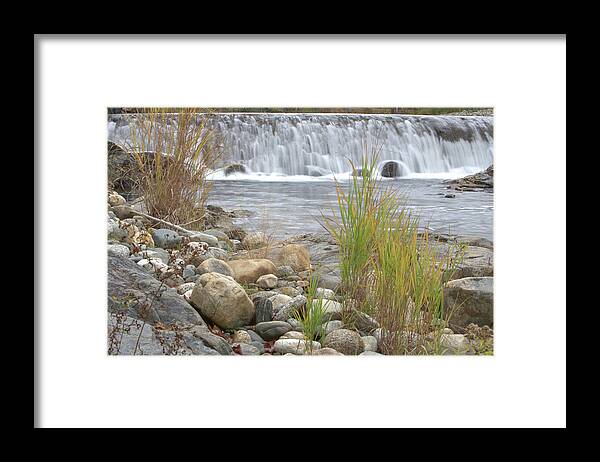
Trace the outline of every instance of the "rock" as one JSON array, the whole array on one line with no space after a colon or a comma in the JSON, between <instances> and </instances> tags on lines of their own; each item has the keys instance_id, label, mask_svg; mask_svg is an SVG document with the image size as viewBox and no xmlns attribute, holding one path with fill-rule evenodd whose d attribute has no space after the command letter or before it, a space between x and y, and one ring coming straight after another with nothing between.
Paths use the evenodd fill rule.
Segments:
<instances>
[{"instance_id":1,"label":"rock","mask_svg":"<svg viewBox=\"0 0 600 462\"><path fill-rule=\"evenodd\" d=\"M442 334L439 341L441 348L447 350L443 353L448 354L465 354L470 353L472 349L470 344L468 340L464 335L460 334Z\"/></svg>"},{"instance_id":2,"label":"rock","mask_svg":"<svg viewBox=\"0 0 600 462\"><path fill-rule=\"evenodd\" d=\"M379 355L383 356L383 354L373 351L368 351L368 350L359 354L359 356L368 355Z\"/></svg>"},{"instance_id":3,"label":"rock","mask_svg":"<svg viewBox=\"0 0 600 462\"><path fill-rule=\"evenodd\" d=\"M268 244L269 240L266 234L262 232L253 232L246 235L242 241L242 248L249 250L255 249L266 246Z\"/></svg>"},{"instance_id":4,"label":"rock","mask_svg":"<svg viewBox=\"0 0 600 462\"><path fill-rule=\"evenodd\" d=\"M108 219L107 226L107 240L113 240L118 242L123 240L127 235L127 231L120 227L118 221L112 219Z\"/></svg>"},{"instance_id":5,"label":"rock","mask_svg":"<svg viewBox=\"0 0 600 462\"><path fill-rule=\"evenodd\" d=\"M493 164L484 171L455 180L449 180L444 183L450 184L449 188L461 191L477 191L482 190L492 192L493 188Z\"/></svg>"},{"instance_id":6,"label":"rock","mask_svg":"<svg viewBox=\"0 0 600 462\"><path fill-rule=\"evenodd\" d=\"M267 322L257 323L254 329L257 334L262 338L267 341L275 340L291 330L291 326L287 322L277 321L269 321Z\"/></svg>"},{"instance_id":7,"label":"rock","mask_svg":"<svg viewBox=\"0 0 600 462\"><path fill-rule=\"evenodd\" d=\"M188 236L190 242L203 242L207 244L211 247L217 247L218 245L218 238L214 236L207 233L203 233L197 232Z\"/></svg>"},{"instance_id":8,"label":"rock","mask_svg":"<svg viewBox=\"0 0 600 462\"><path fill-rule=\"evenodd\" d=\"M322 347L330 347L346 355L359 355L364 349L361 336L357 332L347 329L337 329L326 335L322 343Z\"/></svg>"},{"instance_id":9,"label":"rock","mask_svg":"<svg viewBox=\"0 0 600 462\"><path fill-rule=\"evenodd\" d=\"M321 287L317 288L315 294L317 298L329 299L333 299L335 296L335 294L333 290L325 288L319 288Z\"/></svg>"},{"instance_id":10,"label":"rock","mask_svg":"<svg viewBox=\"0 0 600 462\"><path fill-rule=\"evenodd\" d=\"M292 298L296 296L300 295L303 293L301 291L295 288L291 287L283 287L278 289L278 292L283 295L285 295Z\"/></svg>"},{"instance_id":11,"label":"rock","mask_svg":"<svg viewBox=\"0 0 600 462\"><path fill-rule=\"evenodd\" d=\"M165 249L170 249L178 247L182 242L182 238L177 232L167 229L160 228L162 229L151 229L151 234L156 246Z\"/></svg>"},{"instance_id":12,"label":"rock","mask_svg":"<svg viewBox=\"0 0 600 462\"><path fill-rule=\"evenodd\" d=\"M273 310L273 306L271 300L264 298L260 298L253 304L255 305L256 319L256 324L261 323L268 322L272 320Z\"/></svg>"},{"instance_id":13,"label":"rock","mask_svg":"<svg viewBox=\"0 0 600 462\"><path fill-rule=\"evenodd\" d=\"M200 263L204 261L209 258L213 258L218 259L224 261L228 260L229 256L227 251L218 247L209 247L205 254L204 255L200 257L201 262Z\"/></svg>"},{"instance_id":14,"label":"rock","mask_svg":"<svg viewBox=\"0 0 600 462\"><path fill-rule=\"evenodd\" d=\"M201 275L202 274L213 272L225 275L234 278L234 273L232 269L228 263L222 260L214 258L208 258L201 263L197 268L197 273Z\"/></svg>"},{"instance_id":15,"label":"rock","mask_svg":"<svg viewBox=\"0 0 600 462\"><path fill-rule=\"evenodd\" d=\"M158 259L164 263L164 264L168 264L170 260L170 254L166 250L159 248L155 248L153 249L149 249L132 255L132 258L135 262L136 258L139 262L140 259Z\"/></svg>"},{"instance_id":16,"label":"rock","mask_svg":"<svg viewBox=\"0 0 600 462\"><path fill-rule=\"evenodd\" d=\"M237 163L233 163L235 164L231 164L226 167L225 166L224 172L225 176L228 176L237 173L246 173L246 168L244 165Z\"/></svg>"},{"instance_id":17,"label":"rock","mask_svg":"<svg viewBox=\"0 0 600 462\"><path fill-rule=\"evenodd\" d=\"M277 283L278 279L274 274L267 274L259 277L256 281L256 283L260 288L265 289L272 289L277 287Z\"/></svg>"},{"instance_id":18,"label":"rock","mask_svg":"<svg viewBox=\"0 0 600 462\"><path fill-rule=\"evenodd\" d=\"M317 349L312 351L312 353L308 353L306 354L319 355L343 355L343 353L341 353L331 348L325 347L323 348Z\"/></svg>"},{"instance_id":19,"label":"rock","mask_svg":"<svg viewBox=\"0 0 600 462\"><path fill-rule=\"evenodd\" d=\"M158 329L137 319L120 314L110 313L108 320L108 355L220 355L218 351L207 346L188 331L184 330L178 331L166 329Z\"/></svg>"},{"instance_id":20,"label":"rock","mask_svg":"<svg viewBox=\"0 0 600 462\"><path fill-rule=\"evenodd\" d=\"M300 272L310 270L310 256L308 250L303 245L297 244L289 244L274 250L273 261L279 266L290 266L294 272Z\"/></svg>"},{"instance_id":21,"label":"rock","mask_svg":"<svg viewBox=\"0 0 600 462\"><path fill-rule=\"evenodd\" d=\"M456 325L462 327L472 323L482 326L486 325L493 328L493 277L468 277L447 282L444 286L444 306L446 313L451 313L450 324Z\"/></svg>"},{"instance_id":22,"label":"rock","mask_svg":"<svg viewBox=\"0 0 600 462\"><path fill-rule=\"evenodd\" d=\"M232 355L234 354L233 350L231 346L224 338L214 334L205 326L196 326L190 329L190 333L203 342L207 346L215 350L222 355Z\"/></svg>"},{"instance_id":23,"label":"rock","mask_svg":"<svg viewBox=\"0 0 600 462\"><path fill-rule=\"evenodd\" d=\"M245 331L250 335L251 338L253 343L264 343L264 339L257 333L253 330L249 330Z\"/></svg>"},{"instance_id":24,"label":"rock","mask_svg":"<svg viewBox=\"0 0 600 462\"><path fill-rule=\"evenodd\" d=\"M255 313L254 305L240 285L231 278L222 274L213 272L201 275L196 282L192 294L191 302L199 311L202 315L216 324L222 329L232 329L248 325L254 317Z\"/></svg>"},{"instance_id":25,"label":"rock","mask_svg":"<svg viewBox=\"0 0 600 462\"><path fill-rule=\"evenodd\" d=\"M274 320L280 321L284 321L293 316L295 311L301 308L307 301L306 297L300 295L291 299L288 303L281 307L274 317Z\"/></svg>"},{"instance_id":26,"label":"rock","mask_svg":"<svg viewBox=\"0 0 600 462\"><path fill-rule=\"evenodd\" d=\"M292 330L300 332L303 332L303 326L302 322L293 318L289 318L286 322L292 326Z\"/></svg>"},{"instance_id":27,"label":"rock","mask_svg":"<svg viewBox=\"0 0 600 462\"><path fill-rule=\"evenodd\" d=\"M444 197L447 198L454 198L456 197L455 194L445 194Z\"/></svg>"},{"instance_id":28,"label":"rock","mask_svg":"<svg viewBox=\"0 0 600 462\"><path fill-rule=\"evenodd\" d=\"M257 291L251 294L250 297L252 301L256 304L259 300L271 298L275 296L277 292L271 291L264 291L260 290L262 291Z\"/></svg>"},{"instance_id":29,"label":"rock","mask_svg":"<svg viewBox=\"0 0 600 462\"><path fill-rule=\"evenodd\" d=\"M290 330L279 338L286 339L306 340L305 336L302 332Z\"/></svg>"},{"instance_id":30,"label":"rock","mask_svg":"<svg viewBox=\"0 0 600 462\"><path fill-rule=\"evenodd\" d=\"M130 206L126 205L118 205L112 207L111 210L119 219L124 220L122 219L132 218L136 213Z\"/></svg>"},{"instance_id":31,"label":"rock","mask_svg":"<svg viewBox=\"0 0 600 462\"><path fill-rule=\"evenodd\" d=\"M332 274L321 274L317 276L318 284L321 287L330 289L336 291L341 284L341 279L338 275Z\"/></svg>"},{"instance_id":32,"label":"rock","mask_svg":"<svg viewBox=\"0 0 600 462\"><path fill-rule=\"evenodd\" d=\"M272 307L273 313L278 313L282 307L286 305L288 302L292 300L292 297L282 294L277 294L269 298L272 304Z\"/></svg>"},{"instance_id":33,"label":"rock","mask_svg":"<svg viewBox=\"0 0 600 462\"><path fill-rule=\"evenodd\" d=\"M124 258L128 258L130 254L130 251L128 247L124 245L120 244L115 244L111 245L107 245L107 251L108 255L112 256L116 256Z\"/></svg>"},{"instance_id":34,"label":"rock","mask_svg":"<svg viewBox=\"0 0 600 462\"><path fill-rule=\"evenodd\" d=\"M233 345L234 353L237 349L239 355L260 355L260 350L255 346L250 344L244 343L234 343Z\"/></svg>"},{"instance_id":35,"label":"rock","mask_svg":"<svg viewBox=\"0 0 600 462\"><path fill-rule=\"evenodd\" d=\"M152 324L160 321L165 324L178 323L185 325L205 325L203 319L177 291L166 287L146 271L131 260L118 257L108 256L108 310L113 313L124 312L131 317L144 320Z\"/></svg>"},{"instance_id":36,"label":"rock","mask_svg":"<svg viewBox=\"0 0 600 462\"><path fill-rule=\"evenodd\" d=\"M119 194L115 192L111 192L108 196L108 205L113 206L126 205L126 200Z\"/></svg>"},{"instance_id":37,"label":"rock","mask_svg":"<svg viewBox=\"0 0 600 462\"><path fill-rule=\"evenodd\" d=\"M377 321L367 314L360 311L356 309L352 309L350 314L350 318L354 326L360 333L368 335L380 327Z\"/></svg>"},{"instance_id":38,"label":"rock","mask_svg":"<svg viewBox=\"0 0 600 462\"><path fill-rule=\"evenodd\" d=\"M259 277L268 274L274 274L276 270L275 265L270 260L264 259L246 259L242 260L233 260L229 262L229 265L233 271L235 280L242 284L252 283L256 282Z\"/></svg>"},{"instance_id":39,"label":"rock","mask_svg":"<svg viewBox=\"0 0 600 462\"><path fill-rule=\"evenodd\" d=\"M252 346L256 348L261 355L265 353L265 348L263 342L255 341L253 341L249 344Z\"/></svg>"},{"instance_id":40,"label":"rock","mask_svg":"<svg viewBox=\"0 0 600 462\"><path fill-rule=\"evenodd\" d=\"M232 340L234 343L250 343L253 341L251 337L247 331L243 330L236 330L233 335Z\"/></svg>"},{"instance_id":41,"label":"rock","mask_svg":"<svg viewBox=\"0 0 600 462\"><path fill-rule=\"evenodd\" d=\"M187 279L196 275L196 270L195 266L191 265L186 265L182 273L182 277L187 280Z\"/></svg>"},{"instance_id":42,"label":"rock","mask_svg":"<svg viewBox=\"0 0 600 462\"><path fill-rule=\"evenodd\" d=\"M182 294L194 289L195 283L191 282L190 283L186 283L180 284L177 288L177 293Z\"/></svg>"},{"instance_id":43,"label":"rock","mask_svg":"<svg viewBox=\"0 0 600 462\"><path fill-rule=\"evenodd\" d=\"M320 343L315 341L311 342L303 340L289 339L280 339L274 342L274 352L281 354L285 354L290 353L296 355L302 355L306 353L312 346L312 351L317 350L321 348Z\"/></svg>"},{"instance_id":44,"label":"rock","mask_svg":"<svg viewBox=\"0 0 600 462\"><path fill-rule=\"evenodd\" d=\"M341 303L331 300L322 299L323 318L327 321L336 320L340 320L342 316L343 307ZM318 304L320 300L313 300L313 310Z\"/></svg>"},{"instance_id":45,"label":"rock","mask_svg":"<svg viewBox=\"0 0 600 462\"><path fill-rule=\"evenodd\" d=\"M393 161L388 161L383 164L381 172L382 177L390 178L399 177L403 175L403 170L402 166L399 162Z\"/></svg>"},{"instance_id":46,"label":"rock","mask_svg":"<svg viewBox=\"0 0 600 462\"><path fill-rule=\"evenodd\" d=\"M378 349L378 344L377 339L373 336L362 336L363 345L364 347L364 351L369 351L376 352Z\"/></svg>"},{"instance_id":47,"label":"rock","mask_svg":"<svg viewBox=\"0 0 600 462\"><path fill-rule=\"evenodd\" d=\"M277 270L275 274L280 278L286 278L294 275L294 271L293 270L290 266L284 266L286 265L277 267Z\"/></svg>"},{"instance_id":48,"label":"rock","mask_svg":"<svg viewBox=\"0 0 600 462\"><path fill-rule=\"evenodd\" d=\"M323 331L325 335L326 335L335 330L343 328L343 322L339 320L335 320L333 321L329 321L323 324Z\"/></svg>"}]
</instances>

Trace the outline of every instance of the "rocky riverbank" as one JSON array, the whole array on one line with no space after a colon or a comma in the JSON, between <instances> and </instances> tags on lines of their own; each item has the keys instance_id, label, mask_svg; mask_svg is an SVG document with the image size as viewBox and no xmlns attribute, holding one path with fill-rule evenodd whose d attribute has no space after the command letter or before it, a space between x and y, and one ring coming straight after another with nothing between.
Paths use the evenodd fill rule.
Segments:
<instances>
[{"instance_id":1,"label":"rocky riverbank","mask_svg":"<svg viewBox=\"0 0 600 462\"><path fill-rule=\"evenodd\" d=\"M376 321L364 313L356 312L354 318L361 321L345 326L343 300L338 291L340 280L337 264L338 247L328 234L299 235L285 241L273 242L260 232L248 233L232 224L232 218L247 215L245 211L226 211L217 207L208 206L206 226L202 232L182 232L160 224L146 217L141 205L129 203L113 190L108 197L107 233L108 241L108 353L114 355L288 355L380 355L382 329ZM425 346L436 335L445 354L490 354L493 340L493 244L485 239L439 235L436 244L441 252L447 251L450 242L460 242L465 252L463 263L445 285L446 299L459 307L450 326L444 326L416 340ZM318 276L318 294L323 298L325 310L323 329L325 333L318 342L306 340L302 323L294 317L294 312L306 305L310 274L316 268Z\"/></svg>"}]
</instances>

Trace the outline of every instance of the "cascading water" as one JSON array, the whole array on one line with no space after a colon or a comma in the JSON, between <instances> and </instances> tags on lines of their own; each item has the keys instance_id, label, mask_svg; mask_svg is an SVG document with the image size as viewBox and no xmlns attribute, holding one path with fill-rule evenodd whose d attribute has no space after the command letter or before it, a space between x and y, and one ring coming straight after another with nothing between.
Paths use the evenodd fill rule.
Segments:
<instances>
[{"instance_id":1,"label":"cascading water","mask_svg":"<svg viewBox=\"0 0 600 462\"><path fill-rule=\"evenodd\" d=\"M268 175L287 175L328 176L351 171L349 160L359 167L366 147L368 152L379 146L380 171L393 171L395 176L407 177L414 176L458 176L483 170L493 163L493 117L477 117L337 114L258 114L222 113L210 115L210 124L222 134L225 163L242 163L250 173ZM108 125L109 140L122 144L128 142L129 128L125 119L119 115L110 115ZM394 162L393 168L384 166L390 161Z\"/></svg>"}]
</instances>

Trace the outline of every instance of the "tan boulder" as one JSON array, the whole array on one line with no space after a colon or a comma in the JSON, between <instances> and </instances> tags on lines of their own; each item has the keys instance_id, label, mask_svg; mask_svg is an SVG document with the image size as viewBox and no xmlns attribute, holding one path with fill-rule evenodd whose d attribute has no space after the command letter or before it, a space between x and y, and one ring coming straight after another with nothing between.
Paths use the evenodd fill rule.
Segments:
<instances>
[{"instance_id":1,"label":"tan boulder","mask_svg":"<svg viewBox=\"0 0 600 462\"><path fill-rule=\"evenodd\" d=\"M287 244L280 248L273 249L272 261L278 266L289 266L296 272L300 272L310 270L310 256L308 250L303 245L297 244Z\"/></svg>"},{"instance_id":2,"label":"tan boulder","mask_svg":"<svg viewBox=\"0 0 600 462\"><path fill-rule=\"evenodd\" d=\"M228 262L229 266L233 271L235 280L241 284L255 283L259 277L269 274L275 274L276 268L272 261L265 259L241 259L239 260L232 260Z\"/></svg>"},{"instance_id":3,"label":"tan boulder","mask_svg":"<svg viewBox=\"0 0 600 462\"><path fill-rule=\"evenodd\" d=\"M201 275L197 280L191 295L191 303L203 317L218 325L222 329L238 328L250 324L255 314L254 305L242 287L230 277L218 273L212 272Z\"/></svg>"}]
</instances>

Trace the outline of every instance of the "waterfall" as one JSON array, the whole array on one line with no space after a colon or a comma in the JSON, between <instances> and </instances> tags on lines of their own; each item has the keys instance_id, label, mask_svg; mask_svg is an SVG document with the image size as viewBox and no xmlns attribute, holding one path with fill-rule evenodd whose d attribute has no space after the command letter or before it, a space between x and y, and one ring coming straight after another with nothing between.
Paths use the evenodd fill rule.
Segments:
<instances>
[{"instance_id":1,"label":"waterfall","mask_svg":"<svg viewBox=\"0 0 600 462\"><path fill-rule=\"evenodd\" d=\"M387 167L387 171L395 171L397 176L442 175L457 171L471 173L483 170L493 163L493 117L473 116L467 117L443 116L329 114L219 113L210 115L211 125L222 134L225 163L242 163L250 173L273 175L300 175L319 176L345 173L351 170L349 160L359 167L366 146L368 152L380 145L379 161L384 172L386 163L394 162L394 169ZM109 140L123 144L128 138L129 128L121 115L109 115L108 128Z\"/></svg>"}]
</instances>

